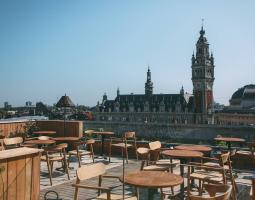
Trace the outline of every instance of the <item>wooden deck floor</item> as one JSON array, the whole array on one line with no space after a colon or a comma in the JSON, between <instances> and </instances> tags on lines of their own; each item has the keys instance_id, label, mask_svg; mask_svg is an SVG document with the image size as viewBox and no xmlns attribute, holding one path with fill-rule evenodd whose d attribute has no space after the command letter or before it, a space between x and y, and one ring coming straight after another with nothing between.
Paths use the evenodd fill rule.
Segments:
<instances>
[{"instance_id":1,"label":"wooden deck floor","mask_svg":"<svg viewBox=\"0 0 255 200\"><path fill-rule=\"evenodd\" d=\"M41 187L41 199L44 199L44 195L47 191L52 190L56 191L59 195L59 198L65 200L69 200L73 199L74 195L74 189L71 185L75 182L75 177L73 176L72 180L68 181L59 180L59 182L57 177L53 179L55 186L50 187L50 186L45 187L45 186ZM250 179L254 172L239 172L236 181L238 185L238 199L243 200L249 199ZM116 163L112 163L108 165L109 169L107 170L107 174L109 174L117 176L121 176L122 170L121 160L117 160ZM103 181L103 185L108 186L117 187L113 189L115 193L122 194L122 185L118 180L114 179L108 179ZM79 193L79 199L93 199L96 195L96 191L90 190L81 189ZM139 170L140 166L140 161L132 160L126 165L126 172L137 170ZM140 189L140 200L144 200L148 198L148 194L146 189ZM96 185L98 180L97 178L92 178L84 183L92 184ZM128 186L125 186L126 190L126 194L130 193L131 195L133 189ZM173 172L179 174L179 168L176 168ZM179 192L179 187L175 187L175 192ZM159 195L157 195L152 199L160 199ZM179 197L175 199L180 199ZM75 169L72 171L75 171L76 167ZM111 167L109 166L114 165Z\"/></svg>"}]
</instances>

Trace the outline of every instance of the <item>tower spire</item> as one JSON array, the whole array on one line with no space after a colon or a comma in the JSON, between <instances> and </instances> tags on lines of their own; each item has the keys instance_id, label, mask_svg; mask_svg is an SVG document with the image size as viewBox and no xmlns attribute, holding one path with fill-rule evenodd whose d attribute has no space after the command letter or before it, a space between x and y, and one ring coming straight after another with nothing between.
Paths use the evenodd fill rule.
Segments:
<instances>
[{"instance_id":1,"label":"tower spire","mask_svg":"<svg viewBox=\"0 0 255 200\"><path fill-rule=\"evenodd\" d=\"M202 17L202 21L200 33L200 34L202 38L205 33L204 28L204 26L203 28L204 24L204 19Z\"/></svg>"},{"instance_id":2,"label":"tower spire","mask_svg":"<svg viewBox=\"0 0 255 200\"><path fill-rule=\"evenodd\" d=\"M150 67L148 64L147 79L147 80L145 84L145 93L148 97L149 96L153 93L153 84L151 80L151 74Z\"/></svg>"}]
</instances>

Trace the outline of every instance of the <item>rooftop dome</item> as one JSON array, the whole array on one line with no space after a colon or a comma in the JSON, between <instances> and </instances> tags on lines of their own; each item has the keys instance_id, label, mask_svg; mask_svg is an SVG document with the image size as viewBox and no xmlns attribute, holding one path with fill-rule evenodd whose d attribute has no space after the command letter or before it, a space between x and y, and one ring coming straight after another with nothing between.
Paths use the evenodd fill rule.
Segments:
<instances>
[{"instance_id":1,"label":"rooftop dome","mask_svg":"<svg viewBox=\"0 0 255 200\"><path fill-rule=\"evenodd\" d=\"M253 84L249 84L251 85L245 85L244 87L240 88L235 92L233 94L231 98L232 99L237 99L242 98L247 95L245 94L248 93L253 93L255 94L255 85ZM251 91L253 91L254 89L254 92Z\"/></svg>"}]
</instances>

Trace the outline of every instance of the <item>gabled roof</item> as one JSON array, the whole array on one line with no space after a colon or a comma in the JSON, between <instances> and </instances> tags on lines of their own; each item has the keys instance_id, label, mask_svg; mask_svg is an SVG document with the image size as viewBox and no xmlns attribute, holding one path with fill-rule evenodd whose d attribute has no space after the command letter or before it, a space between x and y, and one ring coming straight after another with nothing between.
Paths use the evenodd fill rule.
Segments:
<instances>
[{"instance_id":1,"label":"gabled roof","mask_svg":"<svg viewBox=\"0 0 255 200\"><path fill-rule=\"evenodd\" d=\"M57 101L56 107L61 107L59 108L64 107L75 107L75 106L69 97L70 96L63 95L65 96L62 96L58 102Z\"/></svg>"}]
</instances>

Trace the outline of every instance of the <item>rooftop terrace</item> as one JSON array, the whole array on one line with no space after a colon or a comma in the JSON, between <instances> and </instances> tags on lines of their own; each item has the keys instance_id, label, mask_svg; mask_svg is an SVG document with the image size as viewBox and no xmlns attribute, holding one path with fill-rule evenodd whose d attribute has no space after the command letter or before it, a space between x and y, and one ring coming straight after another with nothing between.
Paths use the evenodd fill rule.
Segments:
<instances>
[{"instance_id":1,"label":"rooftop terrace","mask_svg":"<svg viewBox=\"0 0 255 200\"><path fill-rule=\"evenodd\" d=\"M76 169L78 168L78 164L74 159L69 166L71 167L70 174L70 182L67 178L66 174L64 174L62 170L54 171L53 176L53 186L51 186L49 180L48 175L48 171L45 163L41 163L41 190L40 195L43 200L46 192L52 190L56 191L61 199L65 200L69 200L74 199L74 187L72 187L76 180ZM238 193L237 198L241 200L250 199L249 195L251 186L251 179L255 172L255 171L237 171L237 176L236 181L238 188ZM122 176L122 158L114 157L111 163L103 159L96 159L96 162L104 162L107 166L107 174L109 175ZM117 180L109 180L107 179L103 181L103 185L110 186L114 188L113 193L122 194L122 183ZM125 164L125 172L127 173L135 170L138 171L140 170L141 162L134 159L129 161L129 164ZM79 199L92 199L96 197L98 192L84 189L79 191ZM140 199L144 200L148 199L148 189L140 189ZM82 183L97 185L98 178L92 178ZM177 195L174 199L183 199L177 196L180 193L180 187L176 186L174 189L174 193ZM83 165L91 164L91 159L86 157L82 161ZM132 192L132 188L126 184L125 189L125 194L129 194ZM174 170L174 174L180 174L179 165ZM152 198L156 200L160 198L160 194L158 193ZM166 193L170 193L170 188L164 189ZM185 177L187 177L187 170L185 170ZM59 162L57 167L62 167ZM185 179L185 181L185 187L187 184Z\"/></svg>"}]
</instances>

